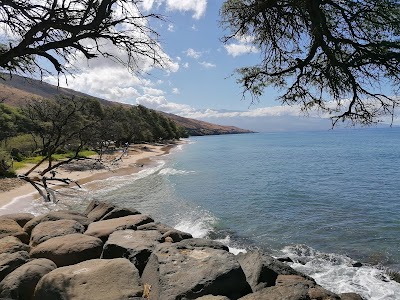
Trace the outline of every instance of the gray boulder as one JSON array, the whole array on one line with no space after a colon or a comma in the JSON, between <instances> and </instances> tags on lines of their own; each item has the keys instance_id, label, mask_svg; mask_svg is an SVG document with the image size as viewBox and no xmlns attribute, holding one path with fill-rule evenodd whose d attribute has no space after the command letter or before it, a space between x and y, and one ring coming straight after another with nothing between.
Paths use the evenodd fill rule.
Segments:
<instances>
[{"instance_id":1,"label":"gray boulder","mask_svg":"<svg viewBox=\"0 0 400 300\"><path fill-rule=\"evenodd\" d=\"M21 240L16 237L12 236L7 236L0 239L0 254L7 253L12 253L20 251L25 251L29 252L31 247L21 242Z\"/></svg>"},{"instance_id":2,"label":"gray boulder","mask_svg":"<svg viewBox=\"0 0 400 300\"><path fill-rule=\"evenodd\" d=\"M116 231L111 234L104 246L102 257L108 259L122 257L129 259L136 267L139 271L139 274L142 274L144 268L152 251L162 238L162 234L157 231L145 231L123 230Z\"/></svg>"},{"instance_id":3,"label":"gray boulder","mask_svg":"<svg viewBox=\"0 0 400 300\"><path fill-rule=\"evenodd\" d=\"M92 221L98 221L107 214L112 211L115 207L114 205L104 202L99 202L87 215L88 218Z\"/></svg>"},{"instance_id":4,"label":"gray boulder","mask_svg":"<svg viewBox=\"0 0 400 300\"><path fill-rule=\"evenodd\" d=\"M137 269L127 259L121 258L108 260L98 259L90 260L70 266L59 268L45 275L39 282L36 287L34 295L34 300L86 300L90 299L115 300L140 299L143 291Z\"/></svg>"},{"instance_id":5,"label":"gray boulder","mask_svg":"<svg viewBox=\"0 0 400 300\"><path fill-rule=\"evenodd\" d=\"M46 274L55 269L56 269L56 265L51 261L47 259L35 259L19 267L9 274L1 281L0 286L0 297L8 297L17 300L21 300L32 299L35 288L39 280Z\"/></svg>"},{"instance_id":6,"label":"gray boulder","mask_svg":"<svg viewBox=\"0 0 400 300\"><path fill-rule=\"evenodd\" d=\"M127 216L132 215L140 214L140 212L134 209L130 209L126 208L115 207L114 209L102 217L101 220L105 220L118 218Z\"/></svg>"},{"instance_id":7,"label":"gray boulder","mask_svg":"<svg viewBox=\"0 0 400 300\"><path fill-rule=\"evenodd\" d=\"M364 298L359 295L355 293L343 293L339 295L341 300L364 300Z\"/></svg>"},{"instance_id":8,"label":"gray boulder","mask_svg":"<svg viewBox=\"0 0 400 300\"><path fill-rule=\"evenodd\" d=\"M193 238L189 239L186 239L179 242L178 247L198 247L203 248L203 247L216 249L221 250L223 250L229 252L229 248L225 245L219 242L207 239L197 238Z\"/></svg>"},{"instance_id":9,"label":"gray boulder","mask_svg":"<svg viewBox=\"0 0 400 300\"><path fill-rule=\"evenodd\" d=\"M0 254L0 281L1 281L9 274L17 268L29 261L30 259L28 252L24 251L17 251L19 252L11 253L6 253Z\"/></svg>"},{"instance_id":10,"label":"gray boulder","mask_svg":"<svg viewBox=\"0 0 400 300\"><path fill-rule=\"evenodd\" d=\"M265 288L253 293L240 298L240 300L278 300L310 300L314 299L323 300L340 300L339 296L315 284L315 282L298 275L279 275L276 281L277 282L276 286L269 287Z\"/></svg>"},{"instance_id":11,"label":"gray boulder","mask_svg":"<svg viewBox=\"0 0 400 300\"><path fill-rule=\"evenodd\" d=\"M115 219L104 220L91 223L85 233L87 235L97 237L101 239L105 242L110 234L115 231L121 229L135 229L139 226L146 223L153 222L153 219L146 215L139 214L137 215L132 215Z\"/></svg>"},{"instance_id":12,"label":"gray boulder","mask_svg":"<svg viewBox=\"0 0 400 300\"><path fill-rule=\"evenodd\" d=\"M39 223L47 221L54 221L66 219L67 220L74 220L78 222L84 226L86 228L91 222L86 216L80 213L71 211L58 211L54 212L51 212L34 218L25 224L24 229L29 235L30 235L34 227L38 225Z\"/></svg>"},{"instance_id":13,"label":"gray boulder","mask_svg":"<svg viewBox=\"0 0 400 300\"><path fill-rule=\"evenodd\" d=\"M29 221L34 218L34 215L30 213L15 213L13 214L8 214L0 216L0 219L11 219L15 221L22 227Z\"/></svg>"},{"instance_id":14,"label":"gray boulder","mask_svg":"<svg viewBox=\"0 0 400 300\"><path fill-rule=\"evenodd\" d=\"M202 296L209 295L217 295L226 296L231 299L236 299L252 291L246 280L244 273L234 255L224 250L206 247L198 247L182 243L189 240L185 240L178 243L165 243L157 246L151 255L142 275L142 281L144 285L151 286L150 299L159 300L186 299L195 299Z\"/></svg>"},{"instance_id":15,"label":"gray boulder","mask_svg":"<svg viewBox=\"0 0 400 300\"><path fill-rule=\"evenodd\" d=\"M165 241L166 238L171 238L173 243L174 242L178 242L184 239L188 239L193 238L191 234L175 229L173 227L157 222L150 222L152 223L145 224L137 227L137 230L143 230L148 231L155 230L160 232L163 236L162 241Z\"/></svg>"},{"instance_id":16,"label":"gray boulder","mask_svg":"<svg viewBox=\"0 0 400 300\"><path fill-rule=\"evenodd\" d=\"M76 233L63 236L54 237L44 242L32 249L30 255L35 258L46 258L52 260L58 267L70 265L91 259L100 258L102 250L103 243L100 239L82 234Z\"/></svg>"},{"instance_id":17,"label":"gray boulder","mask_svg":"<svg viewBox=\"0 0 400 300\"><path fill-rule=\"evenodd\" d=\"M138 225L137 230L156 230L162 233L163 234L171 230L174 230L174 228L165 224L158 222L151 222L139 226Z\"/></svg>"},{"instance_id":18,"label":"gray boulder","mask_svg":"<svg viewBox=\"0 0 400 300\"><path fill-rule=\"evenodd\" d=\"M2 238L8 236L14 236L21 240L24 243L28 243L29 238L28 235L19 224L15 221L11 219L2 219L0 223L0 238Z\"/></svg>"},{"instance_id":19,"label":"gray boulder","mask_svg":"<svg viewBox=\"0 0 400 300\"><path fill-rule=\"evenodd\" d=\"M77 221L73 220L58 220L56 221L48 221L42 222L35 227L34 228L31 233L30 242L30 246L34 247L52 238L69 234L78 233L82 233L85 231L85 227Z\"/></svg>"},{"instance_id":20,"label":"gray boulder","mask_svg":"<svg viewBox=\"0 0 400 300\"><path fill-rule=\"evenodd\" d=\"M230 300L230 299L224 296L220 296L206 295L207 296L203 296L199 298L196 298L196 300Z\"/></svg>"},{"instance_id":21,"label":"gray boulder","mask_svg":"<svg viewBox=\"0 0 400 300\"><path fill-rule=\"evenodd\" d=\"M270 256L266 255L256 249L255 251L250 251L246 253L241 253L236 256L243 270L246 275L247 280L251 287L253 291L257 291L262 289L268 287L276 285L276 280L279 275L298 275L303 277L309 280L314 282L313 279L295 270L286 264Z\"/></svg>"}]
</instances>

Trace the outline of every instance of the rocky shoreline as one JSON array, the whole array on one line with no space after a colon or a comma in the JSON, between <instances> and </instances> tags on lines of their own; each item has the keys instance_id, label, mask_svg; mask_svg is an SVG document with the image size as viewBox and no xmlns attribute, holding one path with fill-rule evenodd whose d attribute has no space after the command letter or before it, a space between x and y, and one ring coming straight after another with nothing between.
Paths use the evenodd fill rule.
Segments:
<instances>
[{"instance_id":1,"label":"rocky shoreline","mask_svg":"<svg viewBox=\"0 0 400 300\"><path fill-rule=\"evenodd\" d=\"M99 201L92 201L83 213L68 211L57 211L34 217L32 214L13 214L0 216L0 299L69 300L88 300L92 299L113 300L141 299L162 300L185 299L214 300L275 300L279 299L296 300L310 299L327 300L356 300L363 299L358 294L350 293L337 295L321 287L311 278L293 269L286 263L257 251L252 251L236 255L232 254L226 246L216 241L194 238L189 234L155 221L149 216L132 209L123 208Z\"/></svg>"}]
</instances>

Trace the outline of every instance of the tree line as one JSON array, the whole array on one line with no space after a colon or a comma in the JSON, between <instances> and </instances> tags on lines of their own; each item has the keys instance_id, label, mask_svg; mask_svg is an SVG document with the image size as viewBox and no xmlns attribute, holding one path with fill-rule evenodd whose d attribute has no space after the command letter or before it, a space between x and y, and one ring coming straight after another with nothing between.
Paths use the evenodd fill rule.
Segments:
<instances>
[{"instance_id":1,"label":"tree line","mask_svg":"<svg viewBox=\"0 0 400 300\"><path fill-rule=\"evenodd\" d=\"M13 107L0 102L0 176L12 175L12 162L20 161L28 157L41 156L27 176L38 166L45 163L46 167L40 172L42 176L51 170L74 159L78 158L81 151L87 149L93 150L100 154L110 147L118 147L133 143L144 142L158 142L178 139L187 136L186 130L158 112L140 105L127 107L120 105L102 105L97 99L60 96L55 99L43 99L30 101L21 108ZM69 153L69 158L60 161L54 160L54 154Z\"/></svg>"}]
</instances>

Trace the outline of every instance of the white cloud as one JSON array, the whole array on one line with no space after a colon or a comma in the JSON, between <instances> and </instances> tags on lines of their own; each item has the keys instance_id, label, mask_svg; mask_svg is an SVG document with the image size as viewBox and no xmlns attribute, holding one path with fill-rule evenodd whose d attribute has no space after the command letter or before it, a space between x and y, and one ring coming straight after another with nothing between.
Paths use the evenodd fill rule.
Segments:
<instances>
[{"instance_id":1,"label":"white cloud","mask_svg":"<svg viewBox=\"0 0 400 300\"><path fill-rule=\"evenodd\" d=\"M180 92L178 88L173 88L172 91L173 94L180 94Z\"/></svg>"},{"instance_id":2,"label":"white cloud","mask_svg":"<svg viewBox=\"0 0 400 300\"><path fill-rule=\"evenodd\" d=\"M166 0L167 8L169 10L176 10L184 12L188 11L192 11L193 13L192 17L195 19L199 19L204 16L206 11L207 5L207 0Z\"/></svg>"},{"instance_id":3,"label":"white cloud","mask_svg":"<svg viewBox=\"0 0 400 300\"><path fill-rule=\"evenodd\" d=\"M166 4L166 9L172 11L189 12L193 12L192 18L199 19L204 16L206 11L207 5L207 0L143 0L142 7L145 11L150 11L154 6L157 10L163 2Z\"/></svg>"},{"instance_id":4,"label":"white cloud","mask_svg":"<svg viewBox=\"0 0 400 300\"><path fill-rule=\"evenodd\" d=\"M198 59L202 54L203 53L193 50L195 49L189 48L185 51L183 52L189 57L193 57L191 58Z\"/></svg>"},{"instance_id":5,"label":"white cloud","mask_svg":"<svg viewBox=\"0 0 400 300\"><path fill-rule=\"evenodd\" d=\"M198 30L195 24L193 24L191 28L193 31L198 31Z\"/></svg>"},{"instance_id":6,"label":"white cloud","mask_svg":"<svg viewBox=\"0 0 400 300\"><path fill-rule=\"evenodd\" d=\"M183 64L184 69L185 68L189 68L189 63L187 62Z\"/></svg>"},{"instance_id":7,"label":"white cloud","mask_svg":"<svg viewBox=\"0 0 400 300\"><path fill-rule=\"evenodd\" d=\"M214 68L216 67L216 65L212 63L203 61L204 62L199 62L199 64L203 66L203 67L207 69Z\"/></svg>"},{"instance_id":8,"label":"white cloud","mask_svg":"<svg viewBox=\"0 0 400 300\"><path fill-rule=\"evenodd\" d=\"M168 31L173 32L175 31L174 25L172 24L168 24Z\"/></svg>"},{"instance_id":9,"label":"white cloud","mask_svg":"<svg viewBox=\"0 0 400 300\"><path fill-rule=\"evenodd\" d=\"M146 94L156 96L164 95L165 94L164 91L150 87L144 87L142 88L145 95Z\"/></svg>"},{"instance_id":10,"label":"white cloud","mask_svg":"<svg viewBox=\"0 0 400 300\"><path fill-rule=\"evenodd\" d=\"M232 43L224 46L228 53L230 55L234 57L245 54L250 53L256 53L260 51L254 46L249 44L237 43Z\"/></svg>"}]
</instances>

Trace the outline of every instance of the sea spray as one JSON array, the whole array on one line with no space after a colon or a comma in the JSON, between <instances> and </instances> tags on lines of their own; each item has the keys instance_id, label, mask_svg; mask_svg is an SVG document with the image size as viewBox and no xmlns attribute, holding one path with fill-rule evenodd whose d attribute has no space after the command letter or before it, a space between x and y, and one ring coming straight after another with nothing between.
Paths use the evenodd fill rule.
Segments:
<instances>
[{"instance_id":1,"label":"sea spray","mask_svg":"<svg viewBox=\"0 0 400 300\"><path fill-rule=\"evenodd\" d=\"M318 284L336 293L353 292L362 295L365 299L378 300L396 300L400 299L400 284L391 280L385 271L372 266L366 266L354 267L355 261L348 256L331 253L326 253L318 251L305 245L286 246L282 251L285 255L289 256L294 262L291 266L295 269L314 278Z\"/></svg>"}]
</instances>

